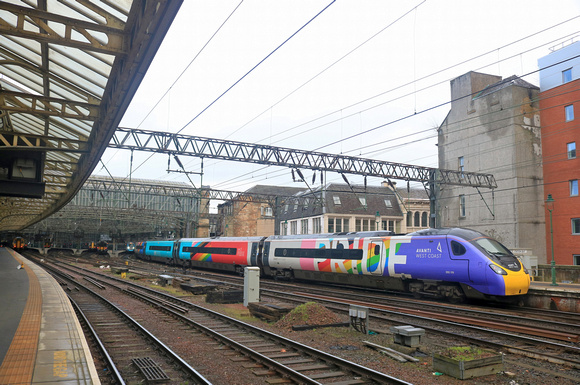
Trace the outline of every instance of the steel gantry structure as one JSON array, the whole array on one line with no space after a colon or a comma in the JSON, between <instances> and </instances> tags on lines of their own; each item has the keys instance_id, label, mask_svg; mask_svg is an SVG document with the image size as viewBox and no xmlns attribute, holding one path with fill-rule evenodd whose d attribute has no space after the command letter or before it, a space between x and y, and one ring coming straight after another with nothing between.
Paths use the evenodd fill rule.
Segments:
<instances>
[{"instance_id":1,"label":"steel gantry structure","mask_svg":"<svg viewBox=\"0 0 580 385\"><path fill-rule=\"evenodd\" d=\"M125 128L118 127L108 147L114 148L162 153L245 162L293 168L336 172L342 174L351 174L426 183L451 184L472 187L497 188L497 184L493 175L480 173L432 168L350 156L249 143L162 132Z\"/></svg>"},{"instance_id":2,"label":"steel gantry structure","mask_svg":"<svg viewBox=\"0 0 580 385\"><path fill-rule=\"evenodd\" d=\"M22 1L0 1L0 232L21 230L53 214L71 200L91 173L107 146L181 5L183 0L134 0L118 1L102 0L80 1L40 0Z\"/></svg>"},{"instance_id":3,"label":"steel gantry structure","mask_svg":"<svg viewBox=\"0 0 580 385\"><path fill-rule=\"evenodd\" d=\"M350 156L249 143L162 132L125 128L119 128L115 133L109 146L114 148L199 157L286 167L294 169L306 169L335 172L342 174L352 174L366 176L417 182L423 183L431 201L431 214L430 225L437 228L435 209L439 186L443 184L457 185L478 188L498 188L494 176L489 174L425 167Z\"/></svg>"},{"instance_id":4,"label":"steel gantry structure","mask_svg":"<svg viewBox=\"0 0 580 385\"><path fill-rule=\"evenodd\" d=\"M268 203L274 210L290 201L294 204L299 204L312 198L210 189L209 188L197 189L185 183L138 179L131 180L101 176L91 176L71 201L57 213L27 228L24 232L28 239L42 242L47 237L52 239L56 244L65 243L85 243L98 240L104 234L119 240L140 240L145 236L154 237L159 233L166 235L170 232L190 238L201 220L207 220L209 215L207 206L210 200L219 200Z\"/></svg>"}]
</instances>

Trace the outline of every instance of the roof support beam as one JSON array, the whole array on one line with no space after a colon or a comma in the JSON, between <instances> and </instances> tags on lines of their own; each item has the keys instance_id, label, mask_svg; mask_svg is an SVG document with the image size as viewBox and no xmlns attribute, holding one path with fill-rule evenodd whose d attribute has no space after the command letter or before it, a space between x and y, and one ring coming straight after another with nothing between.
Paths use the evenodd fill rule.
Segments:
<instances>
[{"instance_id":1,"label":"roof support beam","mask_svg":"<svg viewBox=\"0 0 580 385\"><path fill-rule=\"evenodd\" d=\"M99 106L95 104L77 102L73 101L18 92L13 92L4 90L0 90L0 97L4 99L2 109L6 111L27 113L34 114L41 116L54 116L58 117L93 121L99 117Z\"/></svg>"},{"instance_id":2,"label":"roof support beam","mask_svg":"<svg viewBox=\"0 0 580 385\"><path fill-rule=\"evenodd\" d=\"M99 52L113 55L126 54L126 35L124 31L116 28L65 17L36 9L0 2L0 10L7 11L0 14L0 33L35 40L40 42L68 46L86 50ZM16 19L16 24L11 24L8 20L9 16ZM55 29L49 27L49 23L55 24ZM64 31L59 33L56 29Z\"/></svg>"}]
</instances>

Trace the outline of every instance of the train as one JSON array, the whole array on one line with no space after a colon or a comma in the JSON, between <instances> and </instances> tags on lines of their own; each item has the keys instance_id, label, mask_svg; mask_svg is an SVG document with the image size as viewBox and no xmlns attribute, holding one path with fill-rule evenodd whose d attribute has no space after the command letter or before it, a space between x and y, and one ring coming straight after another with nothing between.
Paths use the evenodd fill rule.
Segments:
<instances>
[{"instance_id":1,"label":"train","mask_svg":"<svg viewBox=\"0 0 580 385\"><path fill-rule=\"evenodd\" d=\"M23 237L14 237L12 243L12 248L17 251L23 250L26 246L26 242Z\"/></svg>"},{"instance_id":2,"label":"train","mask_svg":"<svg viewBox=\"0 0 580 385\"><path fill-rule=\"evenodd\" d=\"M105 241L98 241L96 244L96 248L97 254L107 254L108 252L108 243Z\"/></svg>"},{"instance_id":3,"label":"train","mask_svg":"<svg viewBox=\"0 0 580 385\"><path fill-rule=\"evenodd\" d=\"M128 242L126 245L126 252L129 253L134 253L135 251L135 244L132 242Z\"/></svg>"},{"instance_id":4,"label":"train","mask_svg":"<svg viewBox=\"0 0 580 385\"><path fill-rule=\"evenodd\" d=\"M187 238L175 240L153 240L136 243L135 251L137 258L190 268L202 268L242 274L245 267L258 266L262 276L277 279L312 281L365 287L411 293L416 297L429 297L445 299L451 302L462 302L466 300L483 300L503 302L521 302L522 296L528 292L531 280L529 273L521 261L499 242L479 232L463 228L445 228L441 229L426 229L403 235L399 235L386 231L357 232L326 234L249 237Z\"/></svg>"}]
</instances>

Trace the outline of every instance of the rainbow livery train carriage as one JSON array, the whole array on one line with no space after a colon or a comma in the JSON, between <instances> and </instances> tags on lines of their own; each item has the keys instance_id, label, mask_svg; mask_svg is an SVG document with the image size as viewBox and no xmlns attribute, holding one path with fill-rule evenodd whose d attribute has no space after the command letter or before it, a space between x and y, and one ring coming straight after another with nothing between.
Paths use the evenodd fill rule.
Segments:
<instances>
[{"instance_id":1,"label":"rainbow livery train carriage","mask_svg":"<svg viewBox=\"0 0 580 385\"><path fill-rule=\"evenodd\" d=\"M447 299L454 302L467 298L503 301L516 301L527 292L530 284L530 276L519 259L497 241L473 230L457 228L444 229L428 229L404 235L395 235L389 232L361 232L329 234L234 238L203 238L181 239L174 241L144 241L142 258L189 267L205 268L242 273L245 266L260 267L262 275L276 278L305 280L352 285L413 293L417 296L428 296Z\"/></svg>"}]
</instances>

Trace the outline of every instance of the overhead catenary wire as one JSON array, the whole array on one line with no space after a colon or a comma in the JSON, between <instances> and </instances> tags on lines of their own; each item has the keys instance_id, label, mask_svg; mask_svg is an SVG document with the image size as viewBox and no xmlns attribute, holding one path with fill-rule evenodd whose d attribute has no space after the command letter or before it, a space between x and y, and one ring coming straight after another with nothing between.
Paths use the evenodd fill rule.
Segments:
<instances>
[{"instance_id":1,"label":"overhead catenary wire","mask_svg":"<svg viewBox=\"0 0 580 385\"><path fill-rule=\"evenodd\" d=\"M391 121L379 126L374 127L368 130L359 132L359 133L353 135L331 143L324 146L319 147L313 150L314 151L354 138L366 134L375 130L386 126L387 125L393 124L415 116L419 114L439 108L451 102L446 102L423 110L418 113L413 113L396 120ZM504 48L511 45L523 40L536 35L539 33L563 24L576 19L580 16L577 16L551 27L527 36L514 42L508 44L499 48ZM408 85L413 82L386 91L371 98L365 99L365 101L369 100L378 96L383 95L387 93L397 89ZM556 41L563 39L559 38L546 43L540 45L527 50L526 52L548 44L552 44ZM380 104L378 105L382 105L412 94L408 94L403 96L396 98ZM461 64L489 54L489 52L479 55L472 59L463 62L459 64ZM537 71L532 71L526 74L519 77L522 78L538 72L540 70L535 70ZM433 85L425 87L420 91L422 91L440 84L444 82L440 82ZM421 80L428 77L438 73L445 70L441 70L418 80ZM295 127L299 127L317 120L321 118L317 118L301 125ZM307 132L310 132L314 129L309 129L296 135L301 135ZM521 53L517 54L502 60L507 60L516 56L520 55ZM376 106L373 106L362 111L368 111L369 109L376 108ZM349 108L364 101L360 102L344 108ZM488 64L480 68L484 68L489 66L492 64ZM349 116L362 112L358 111ZM293 128L284 131L287 132L293 129ZM328 116L336 112L332 113L324 116ZM454 66L446 68L453 68ZM332 123L325 123L325 125ZM336 120L332 122L339 121ZM285 138L288 139L289 137Z\"/></svg>"},{"instance_id":2,"label":"overhead catenary wire","mask_svg":"<svg viewBox=\"0 0 580 385\"><path fill-rule=\"evenodd\" d=\"M428 108L418 113L422 113L428 110L441 106L453 103L462 99L471 97L479 92L479 91L466 95L461 96L455 99L442 103L437 106ZM377 129L394 123L394 121L391 121L372 128L366 131L367 132L373 131ZM479 119L480 116L474 118L469 117L459 122L453 122L452 125L458 125L463 122L473 119ZM543 69L549 68L547 67L533 71L532 71L517 78L522 78L528 76L533 73L538 72ZM580 55L554 64L548 67L554 66L573 59L580 57ZM413 117L416 114L410 114L396 120L399 121ZM507 109L513 108L523 105L518 103L517 105L505 107ZM350 137L355 137L361 134L359 133L355 133ZM467 130L474 127L465 127L461 130ZM510 81L513 79L504 79L503 82ZM262 170L270 166L265 166L259 169ZM484 115L493 114L495 112L490 112ZM507 119L511 119L511 117L506 118L501 118L501 120ZM230 181L237 179L237 177L229 180ZM250 173L246 173L241 176L245 176ZM322 147L315 149L314 151L318 150ZM333 143L339 142L338 140ZM250 172L254 173L255 171ZM228 181L224 182L227 183Z\"/></svg>"}]
</instances>

